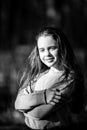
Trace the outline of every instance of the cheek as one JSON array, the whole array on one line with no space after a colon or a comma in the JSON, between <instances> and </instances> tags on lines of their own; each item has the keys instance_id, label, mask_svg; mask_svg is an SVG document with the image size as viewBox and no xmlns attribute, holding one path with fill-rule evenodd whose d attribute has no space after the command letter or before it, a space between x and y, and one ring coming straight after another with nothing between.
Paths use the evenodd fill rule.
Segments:
<instances>
[{"instance_id":1,"label":"cheek","mask_svg":"<svg viewBox=\"0 0 87 130\"><path fill-rule=\"evenodd\" d=\"M58 51L55 51L51 54L56 58L58 58Z\"/></svg>"},{"instance_id":2,"label":"cheek","mask_svg":"<svg viewBox=\"0 0 87 130\"><path fill-rule=\"evenodd\" d=\"M43 58L43 56L40 52L39 54L40 60L44 59Z\"/></svg>"}]
</instances>

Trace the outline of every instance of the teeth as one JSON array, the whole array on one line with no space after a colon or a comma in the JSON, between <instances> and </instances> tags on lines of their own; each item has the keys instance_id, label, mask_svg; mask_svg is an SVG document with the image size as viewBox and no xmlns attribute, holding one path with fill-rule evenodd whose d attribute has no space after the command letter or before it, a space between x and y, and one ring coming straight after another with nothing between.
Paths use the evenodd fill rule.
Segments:
<instances>
[{"instance_id":1,"label":"teeth","mask_svg":"<svg viewBox=\"0 0 87 130\"><path fill-rule=\"evenodd\" d=\"M46 59L46 61L52 61L54 59Z\"/></svg>"},{"instance_id":2,"label":"teeth","mask_svg":"<svg viewBox=\"0 0 87 130\"><path fill-rule=\"evenodd\" d=\"M44 59L47 60L52 60L54 58L49 58L51 59Z\"/></svg>"},{"instance_id":3,"label":"teeth","mask_svg":"<svg viewBox=\"0 0 87 130\"><path fill-rule=\"evenodd\" d=\"M48 60L53 60L51 59L45 59Z\"/></svg>"}]
</instances>

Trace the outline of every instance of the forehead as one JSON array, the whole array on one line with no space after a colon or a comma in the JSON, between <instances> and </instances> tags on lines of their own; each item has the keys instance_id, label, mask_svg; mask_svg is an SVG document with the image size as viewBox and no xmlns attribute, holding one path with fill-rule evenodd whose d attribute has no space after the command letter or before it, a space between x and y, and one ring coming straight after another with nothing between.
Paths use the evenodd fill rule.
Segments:
<instances>
[{"instance_id":1,"label":"forehead","mask_svg":"<svg viewBox=\"0 0 87 130\"><path fill-rule=\"evenodd\" d=\"M51 46L58 46L58 44L56 40L54 40L52 36L40 36L37 41L37 44L38 48L46 47Z\"/></svg>"}]
</instances>

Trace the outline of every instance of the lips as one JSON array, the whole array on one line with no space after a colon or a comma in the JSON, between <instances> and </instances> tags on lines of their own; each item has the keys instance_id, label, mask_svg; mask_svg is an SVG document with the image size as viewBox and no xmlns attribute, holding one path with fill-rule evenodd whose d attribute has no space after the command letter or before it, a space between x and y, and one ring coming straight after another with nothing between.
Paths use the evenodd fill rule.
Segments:
<instances>
[{"instance_id":1,"label":"lips","mask_svg":"<svg viewBox=\"0 0 87 130\"><path fill-rule=\"evenodd\" d=\"M53 61L53 58L46 58L45 61L49 61L49 62Z\"/></svg>"}]
</instances>

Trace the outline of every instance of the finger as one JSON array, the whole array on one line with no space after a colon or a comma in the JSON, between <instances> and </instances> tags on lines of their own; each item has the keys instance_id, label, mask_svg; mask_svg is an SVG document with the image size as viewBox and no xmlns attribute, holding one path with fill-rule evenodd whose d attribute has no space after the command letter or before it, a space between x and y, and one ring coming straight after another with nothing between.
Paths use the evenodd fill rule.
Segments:
<instances>
[{"instance_id":1,"label":"finger","mask_svg":"<svg viewBox=\"0 0 87 130\"><path fill-rule=\"evenodd\" d=\"M51 91L55 94L53 95L59 95L60 97L61 93L60 91L56 89L52 89Z\"/></svg>"},{"instance_id":2,"label":"finger","mask_svg":"<svg viewBox=\"0 0 87 130\"><path fill-rule=\"evenodd\" d=\"M61 91L57 88L53 88L50 90L55 91L56 91L60 92Z\"/></svg>"},{"instance_id":3,"label":"finger","mask_svg":"<svg viewBox=\"0 0 87 130\"><path fill-rule=\"evenodd\" d=\"M57 95L61 96L61 92L55 91L55 95Z\"/></svg>"},{"instance_id":4,"label":"finger","mask_svg":"<svg viewBox=\"0 0 87 130\"><path fill-rule=\"evenodd\" d=\"M53 102L58 103L60 101L58 99L54 99Z\"/></svg>"},{"instance_id":5,"label":"finger","mask_svg":"<svg viewBox=\"0 0 87 130\"><path fill-rule=\"evenodd\" d=\"M54 99L61 99L61 96L57 95L56 96L55 94Z\"/></svg>"},{"instance_id":6,"label":"finger","mask_svg":"<svg viewBox=\"0 0 87 130\"><path fill-rule=\"evenodd\" d=\"M55 105L57 103L53 102L48 103L51 105Z\"/></svg>"},{"instance_id":7,"label":"finger","mask_svg":"<svg viewBox=\"0 0 87 130\"><path fill-rule=\"evenodd\" d=\"M59 102L59 100L57 99L55 99L51 101L51 103L55 103L55 104Z\"/></svg>"},{"instance_id":8,"label":"finger","mask_svg":"<svg viewBox=\"0 0 87 130\"><path fill-rule=\"evenodd\" d=\"M58 103L56 102L51 102L48 104L52 105L56 105Z\"/></svg>"},{"instance_id":9,"label":"finger","mask_svg":"<svg viewBox=\"0 0 87 130\"><path fill-rule=\"evenodd\" d=\"M61 102L65 101L65 97L59 96L60 95L55 95L52 101L56 102L54 101L58 102L56 100L60 101Z\"/></svg>"}]
</instances>

